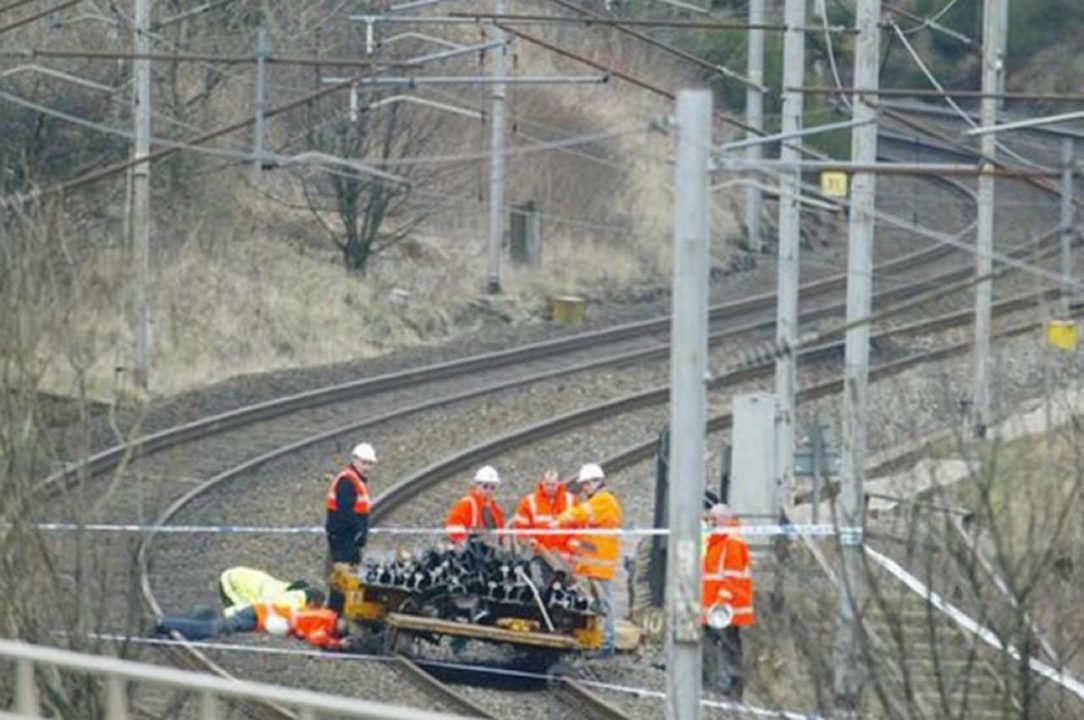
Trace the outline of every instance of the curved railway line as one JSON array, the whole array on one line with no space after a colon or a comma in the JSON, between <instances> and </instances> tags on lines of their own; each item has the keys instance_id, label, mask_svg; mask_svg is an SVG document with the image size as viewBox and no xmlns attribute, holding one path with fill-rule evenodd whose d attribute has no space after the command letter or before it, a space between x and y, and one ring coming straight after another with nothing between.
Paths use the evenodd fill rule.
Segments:
<instances>
[{"instance_id":1,"label":"curved railway line","mask_svg":"<svg viewBox=\"0 0 1084 720\"><path fill-rule=\"evenodd\" d=\"M53 475L46 483L51 486L125 467L134 458L143 458L214 436L229 444L230 432L245 431L263 436L258 455L246 454L170 503L154 523L160 526L229 482L278 458L357 430L460 402L572 374L666 358L669 318L659 318L361 380L276 399L170 428L94 455L84 464ZM403 479L378 498L373 519L379 522L428 487L436 485L476 463L545 438L640 408L666 403L667 387L653 387L574 410L448 455ZM711 344L755 341L773 328L774 293L766 293L711 307ZM931 301L963 292L972 285L970 264L966 262L923 279L879 291L875 299L875 309L893 308L897 312L918 311ZM449 690L416 664L399 657L392 671L421 687L442 708L481 717L498 717L481 703ZM575 717L620 718L626 715L573 681L567 679L554 686L544 704L572 704ZM831 297L844 288L845 275L834 274L801 287L803 302L818 300L802 314L803 325L841 315L843 305ZM927 334L968 325L972 317L967 309L882 329L874 342L915 334ZM944 263L957 250L936 244L879 264L877 273L912 273ZM968 351L969 344L957 342L878 365L871 374L871 381ZM733 387L770 373L772 359L751 354L739 366L714 378L714 388ZM602 460L612 473L650 457L654 440L635 444ZM148 605L159 612L149 560L156 537L152 532L140 546L141 585ZM994 308L1004 316L1032 307L1048 294L1044 289L1001 299ZM824 333L823 342L802 350L803 361L834 359L840 355L842 344ZM396 410L341 423L355 403L397 406ZM842 381L832 379L805 387L799 399L807 400L837 392ZM474 377L470 388L435 398L434 384L452 383ZM1018 247L1013 253L1032 258L1051 233ZM184 659L226 672L203 652L189 651ZM729 426L729 412L712 416L708 426L715 431ZM1020 322L1002 330L1004 336L1030 331L1034 322ZM275 708L280 717L294 717L285 709ZM434 509L422 506L420 513L431 516ZM905 137L899 141L913 147L915 140ZM968 190L957 184L955 188L969 197ZM503 372L513 377L492 381Z\"/></svg>"}]
</instances>

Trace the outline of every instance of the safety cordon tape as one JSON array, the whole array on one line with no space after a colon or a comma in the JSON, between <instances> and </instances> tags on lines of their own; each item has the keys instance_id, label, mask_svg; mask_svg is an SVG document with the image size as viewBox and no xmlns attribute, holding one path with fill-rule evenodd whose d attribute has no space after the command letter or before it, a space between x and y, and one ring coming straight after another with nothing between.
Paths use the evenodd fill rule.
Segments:
<instances>
[{"instance_id":1,"label":"safety cordon tape","mask_svg":"<svg viewBox=\"0 0 1084 720\"><path fill-rule=\"evenodd\" d=\"M202 534L246 534L323 535L326 528L318 526L179 525L106 524L102 523L39 523L34 526L40 531L69 532L80 530L87 532L121 533ZM844 544L862 544L862 528L842 527L830 524L753 524L706 530L703 535L720 534L750 536L840 536ZM616 529L586 528L565 528L561 529L511 529L489 530L472 529L469 533L481 536L531 536L579 534L601 536L669 536L671 531L665 528L638 528ZM445 528L420 528L376 527L369 530L369 535L410 536L445 536L449 531Z\"/></svg>"},{"instance_id":2,"label":"safety cordon tape","mask_svg":"<svg viewBox=\"0 0 1084 720\"><path fill-rule=\"evenodd\" d=\"M86 637L112 642L162 646L181 646L204 650L284 656L308 657L340 661L383 662L396 662L394 657L343 652L267 647L205 641L183 641L161 638L135 637L117 634L89 633ZM760 707L734 701L701 699L702 706L759 717L782 718L789 720L827 720L822 716ZM417 661L424 665L529 679L555 681L565 676L446 661L421 659ZM571 678L583 686L651 699L666 700L666 692L575 677Z\"/></svg>"},{"instance_id":3,"label":"safety cordon tape","mask_svg":"<svg viewBox=\"0 0 1084 720\"><path fill-rule=\"evenodd\" d=\"M947 601L932 589L893 560L867 546L866 553L876 562L910 589L925 599L935 608L947 616L960 627L979 638L989 645L1018 661L1023 657L1020 651L1011 645L1006 644L992 631ZM1031 670L1058 684L1084 701L1084 683L1069 675L1062 670L1051 666L1033 657L1028 657L1028 664Z\"/></svg>"}]
</instances>

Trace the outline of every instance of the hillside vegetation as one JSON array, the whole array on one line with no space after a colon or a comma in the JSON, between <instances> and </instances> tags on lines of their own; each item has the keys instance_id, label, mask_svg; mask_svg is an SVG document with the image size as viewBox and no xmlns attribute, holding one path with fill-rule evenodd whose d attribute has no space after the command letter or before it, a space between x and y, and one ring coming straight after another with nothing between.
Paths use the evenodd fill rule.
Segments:
<instances>
[{"instance_id":1,"label":"hillside vegetation","mask_svg":"<svg viewBox=\"0 0 1084 720\"><path fill-rule=\"evenodd\" d=\"M489 162L488 89L469 85L361 90L358 122L350 121L348 92L336 92L267 121L267 148L282 158L315 151L349 160L384 160L383 169L413 182L409 193L339 166L292 163L265 170L260 184L252 183L248 162L228 154L251 151L253 134L247 128L207 144L212 154L182 150L152 165L152 394L168 393L236 374L352 359L455 335L483 323L544 319L549 295L575 291L596 299L657 282L669 272L671 137L649 128L672 111L668 100L616 81L600 85L508 86L507 206L535 200L542 215L542 253L539 267L513 267L505 254L503 294L495 303L483 294L487 262ZM50 288L48 306L17 297L35 316L35 342L44 386L70 393L81 383L99 398L128 392L132 350L131 240L126 234L126 173L119 173L7 216L7 233L22 235L21 249L41 256L17 259ZM126 158L131 122L129 61L44 59L36 63L96 84L77 84L32 69L4 77L2 89L23 104L0 102L6 132L0 147L5 192L10 196L49 188ZM338 3L253 3L240 1L163 26L154 36L154 53L253 54L259 26L267 27L273 52L287 56L364 57L364 32L350 24ZM254 69L250 64L153 62L154 138L179 141L253 115ZM557 44L582 48L591 37L588 55L673 89L697 80L688 68L627 38L598 29L556 28L535 33ZM31 24L18 40L23 47L130 51L130 19L122 14L106 25L72 15ZM343 76L350 68L272 63L269 67L267 106L275 108L319 88L320 77ZM343 246L348 229L339 193L355 191L361 232L374 198L391 198L363 267L353 267ZM599 71L520 41L512 44L508 67L512 75L599 76ZM416 74L477 75L488 72L493 53L474 53L427 67ZM407 38L377 51L389 60L421 56L443 48L434 42ZM446 42L481 43L480 28L428 28ZM726 199L721 196L715 234L724 241L738 234ZM182 2L159 2L155 22L192 9ZM600 139L534 152L535 144L599 135ZM458 114L390 98L405 96L458 107ZM78 126L59 112L99 125ZM376 33L378 40L400 30L391 26Z\"/></svg>"},{"instance_id":2,"label":"hillside vegetation","mask_svg":"<svg viewBox=\"0 0 1084 720\"><path fill-rule=\"evenodd\" d=\"M489 88L481 85L426 85L359 90L357 119L350 118L348 91L334 92L268 119L265 148L278 157L254 184L245 154L254 146L249 127L152 163L151 394L166 394L241 373L347 360L450 337L485 323L544 320L550 295L577 291L592 300L622 299L669 281L671 137L648 127L673 111L669 100L615 77L605 85L512 85L508 89L507 209L532 200L541 211L542 249L539 267L511 266L506 252L500 300L483 295L487 264L489 171ZM34 271L29 283L48 304L23 295L10 300L30 313L38 376L45 387L68 393L80 386L105 399L131 392L133 281L127 173L119 172L4 214L4 231L10 238L0 273ZM9 199L44 190L122 161L130 155L132 69L130 60L33 57L30 50L131 51L131 8L123 3L105 15L71 9L29 23L7 37L19 51L0 60L0 124L0 187ZM259 28L267 28L272 54L291 57L366 58L364 26L349 22L342 4L235 1L196 7L182 0L155 2L152 51L158 54L253 55ZM179 142L254 116L255 70L251 62L153 62L153 134L157 141ZM525 32L671 91L710 80L724 112L742 112L745 87L616 31L597 26L530 26ZM1084 21L1084 7L1073 0L1018 0L1011 4L1010 88L1079 90L1079 61L1049 63L1057 41L1073 44ZM907 0L898 5L973 39L970 45L892 14L946 87L977 87L981 0ZM373 57L393 61L487 40L481 25L418 27L444 44L403 34L407 26L377 26ZM321 79L361 72L354 67L270 63L266 106L274 109L321 88ZM651 35L741 73L746 64L743 32L661 30ZM508 65L511 75L597 76L600 71L522 39L513 40ZM809 33L807 85L835 83L830 56L843 84L848 84L853 47L848 36ZM713 254L723 264L743 239L735 195L713 194ZM927 87L925 77L888 32L882 81L886 87ZM782 37L768 32L766 121L770 130L778 124ZM485 75L494 63L492 50L435 63L415 74ZM694 17L676 8L634 2L613 6L619 17ZM838 119L838 110L822 95L806 100L807 125ZM826 2L828 24L852 25L853 2ZM746 2L718 0L710 13L717 19L743 19ZM849 139L844 132L812 140L838 158L849 153ZM349 167L361 160L411 184L389 180ZM338 158L338 165L284 161L304 153ZM27 17L39 10L32 3L5 11L4 20ZM542 151L533 145L591 136L598 138ZM781 17L782 0L769 1L769 17ZM489 11L488 5L460 4L458 11Z\"/></svg>"}]
</instances>

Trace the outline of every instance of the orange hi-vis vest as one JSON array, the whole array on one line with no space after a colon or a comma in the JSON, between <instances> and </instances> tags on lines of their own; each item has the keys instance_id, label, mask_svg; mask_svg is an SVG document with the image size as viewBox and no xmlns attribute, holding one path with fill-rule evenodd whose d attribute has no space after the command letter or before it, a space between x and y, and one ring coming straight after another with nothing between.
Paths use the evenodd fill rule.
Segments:
<instances>
[{"instance_id":1,"label":"orange hi-vis vest","mask_svg":"<svg viewBox=\"0 0 1084 720\"><path fill-rule=\"evenodd\" d=\"M366 484L354 466L349 465L331 481L328 489L326 505L328 511L338 511L336 492L339 481L347 481L353 483L356 491L356 498L353 509L356 514L361 515L370 513L370 498Z\"/></svg>"},{"instance_id":2,"label":"orange hi-vis vest","mask_svg":"<svg viewBox=\"0 0 1084 720\"><path fill-rule=\"evenodd\" d=\"M505 524L503 514L500 508L493 499L488 499L473 487L468 494L457 502L448 513L445 523L445 531L453 542L464 542L470 530L476 528L486 528L486 510L488 510L493 523L492 529L503 529Z\"/></svg>"},{"instance_id":3,"label":"orange hi-vis vest","mask_svg":"<svg viewBox=\"0 0 1084 720\"><path fill-rule=\"evenodd\" d=\"M732 625L749 625L755 623L755 612L753 602L753 588L748 547L744 540L736 535L717 532L709 535L702 565L702 621L706 623L706 617L711 608L720 604L729 605L733 612Z\"/></svg>"},{"instance_id":4,"label":"orange hi-vis vest","mask_svg":"<svg viewBox=\"0 0 1084 720\"><path fill-rule=\"evenodd\" d=\"M558 484L553 495L548 495L540 482L535 491L520 500L517 510L510 523L511 528L524 529L555 529L557 525L557 518L564 512L578 503L574 495L567 490L563 484ZM572 536L564 534L526 534L518 537L528 538L543 548L558 551L567 551L567 544Z\"/></svg>"},{"instance_id":5,"label":"orange hi-vis vest","mask_svg":"<svg viewBox=\"0 0 1084 720\"><path fill-rule=\"evenodd\" d=\"M576 562L574 573L588 577L603 580L611 580L615 573L620 553L620 537L616 534L599 535L589 533L590 529L618 530L622 525L622 510L616 498L610 490L601 490L584 502L567 510L558 517L558 526L582 528L587 531L572 537L567 544Z\"/></svg>"},{"instance_id":6,"label":"orange hi-vis vest","mask_svg":"<svg viewBox=\"0 0 1084 720\"><path fill-rule=\"evenodd\" d=\"M257 629L261 631L267 631L267 623L268 619L272 614L277 615L288 623L295 609L289 605L272 603L255 603L252 605L257 617Z\"/></svg>"},{"instance_id":7,"label":"orange hi-vis vest","mask_svg":"<svg viewBox=\"0 0 1084 720\"><path fill-rule=\"evenodd\" d=\"M295 611L292 616L290 626L291 635L304 640L314 646L332 649L337 649L341 647L342 641L338 634L336 626L340 618L336 611L326 608L314 608Z\"/></svg>"},{"instance_id":8,"label":"orange hi-vis vest","mask_svg":"<svg viewBox=\"0 0 1084 720\"><path fill-rule=\"evenodd\" d=\"M339 617L335 611L327 608L297 609L270 603L257 603L252 606L257 616L257 628L262 631L267 631L267 620L273 613L285 621L289 635L303 640L315 646L333 649L341 647L341 639L338 635L336 627Z\"/></svg>"}]
</instances>

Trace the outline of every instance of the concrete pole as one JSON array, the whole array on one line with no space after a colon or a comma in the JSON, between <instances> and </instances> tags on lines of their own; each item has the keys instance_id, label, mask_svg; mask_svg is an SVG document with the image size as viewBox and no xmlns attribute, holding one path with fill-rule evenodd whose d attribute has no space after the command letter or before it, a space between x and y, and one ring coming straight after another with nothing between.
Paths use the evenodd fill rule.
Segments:
<instances>
[{"instance_id":1,"label":"concrete pole","mask_svg":"<svg viewBox=\"0 0 1084 720\"><path fill-rule=\"evenodd\" d=\"M1074 144L1072 138L1065 138L1062 142L1062 174L1060 216L1061 232L1061 273L1063 278L1061 291L1060 306L1061 318L1066 320L1069 316L1070 303L1072 296L1072 276L1073 272L1072 255L1072 245L1074 233L1073 222L1074 209L1073 204L1073 164Z\"/></svg>"},{"instance_id":2,"label":"concrete pole","mask_svg":"<svg viewBox=\"0 0 1084 720\"><path fill-rule=\"evenodd\" d=\"M486 291L490 294L499 294L501 290L501 259L504 229L505 151L505 118L504 111L505 89L504 83L494 83L492 87L491 100L491 154L489 245L489 258ZM505 77L507 44L503 44L493 52L492 76L497 77ZM497 24L492 24L494 40L506 43L505 31ZM495 13L500 14L506 13L506 0L495 0Z\"/></svg>"},{"instance_id":3,"label":"concrete pole","mask_svg":"<svg viewBox=\"0 0 1084 720\"><path fill-rule=\"evenodd\" d=\"M990 389L991 380L990 359L992 299L992 278L976 284L975 323L973 370L972 426L976 437L983 437L992 420ZM982 79L982 93L997 93L1003 68L1003 59L1000 54L1004 29L1002 25L1004 14L1001 6L1007 0L985 0ZM987 277L992 270L995 183L994 176L980 175L978 185L977 243L975 261L976 277ZM997 98L984 97L981 102L981 123L985 128L997 124ZM996 133L986 133L981 138L981 151L985 159L984 166L991 167L996 154Z\"/></svg>"},{"instance_id":4,"label":"concrete pole","mask_svg":"<svg viewBox=\"0 0 1084 720\"><path fill-rule=\"evenodd\" d=\"M864 593L862 530L864 526L864 466L866 455L870 328L868 324L849 325L845 338L845 362L840 484L841 491L837 499L836 516L840 531L842 570L838 609L834 677L837 718L860 717L863 685L858 646L860 615ZM876 174L855 173L852 180L849 233L846 320L851 323L870 315L872 299L873 247L875 231ZM856 11L855 89L861 91L877 90L879 86L879 68L881 0L859 0ZM877 125L870 123L855 128L852 133L852 158L855 163L874 163L877 155ZM853 120L875 120L877 96L858 92L853 97Z\"/></svg>"},{"instance_id":5,"label":"concrete pole","mask_svg":"<svg viewBox=\"0 0 1084 720\"><path fill-rule=\"evenodd\" d=\"M1009 4L1008 0L1002 0L1000 4L999 12L1000 16L1000 26L1002 30L998 47L999 56L1003 59L1007 57L1007 33L1009 25ZM1006 77L1004 72L999 72L998 79L997 91L999 95L1003 95L1006 89L1005 84ZM1004 98L998 97L996 106L999 113L1004 111Z\"/></svg>"},{"instance_id":6,"label":"concrete pole","mask_svg":"<svg viewBox=\"0 0 1084 720\"><path fill-rule=\"evenodd\" d=\"M748 235L748 245L751 252L759 254L762 250L760 231L760 214L762 206L762 193L758 187L747 185L744 191L744 207L745 223ZM748 32L748 41L747 76L751 83L762 84L764 73L764 56L765 34L763 30L753 29ZM746 123L753 128L763 130L763 95L761 91L751 86L746 87ZM752 25L765 24L765 0L750 0L748 16L748 22ZM755 143L746 148L746 156L752 165L762 157L762 145ZM751 140L757 135L751 131L748 136Z\"/></svg>"},{"instance_id":7,"label":"concrete pole","mask_svg":"<svg viewBox=\"0 0 1084 720\"><path fill-rule=\"evenodd\" d=\"M132 181L132 207L133 261L135 265L134 322L135 354L133 377L136 386L142 390L148 390L149 372L150 318L149 304L150 262L149 240L150 234L150 166L148 162L140 162L134 166ZM145 58L133 60L134 108L134 158L137 162L149 154L151 131L151 73L150 60ZM134 17L134 52L144 56L150 52L150 0L135 0Z\"/></svg>"},{"instance_id":8,"label":"concrete pole","mask_svg":"<svg viewBox=\"0 0 1084 720\"><path fill-rule=\"evenodd\" d=\"M674 217L674 269L671 344L671 380L668 518L666 617L667 621L667 720L694 720L700 716L701 667L700 586L700 522L705 468L704 459L706 413L708 244L708 169L711 138L712 97L709 90L681 90L677 97L676 120L677 124Z\"/></svg>"},{"instance_id":9,"label":"concrete pole","mask_svg":"<svg viewBox=\"0 0 1084 720\"><path fill-rule=\"evenodd\" d=\"M779 346L794 347L798 332L798 293L799 277L801 172L797 165L802 159L794 141L781 145L780 159L785 163L795 163L795 168L781 171L780 178L776 339ZM786 0L784 22L788 29L784 35L783 87L793 89L782 94L782 135L801 131L803 121L803 94L798 91L804 84L804 60L806 0ZM793 463L796 375L796 356L792 353L783 353L777 357L775 364L775 391L779 404L776 440L776 486L773 493L775 510L781 510L783 497L790 491L793 480Z\"/></svg>"},{"instance_id":10,"label":"concrete pole","mask_svg":"<svg viewBox=\"0 0 1084 720\"><path fill-rule=\"evenodd\" d=\"M267 32L262 26L258 31L257 48L256 54L257 60L256 66L255 99L254 103L255 120L253 134L253 161L251 171L251 180L253 184L259 184L262 179L265 133L266 91L266 64L270 51Z\"/></svg>"}]
</instances>

